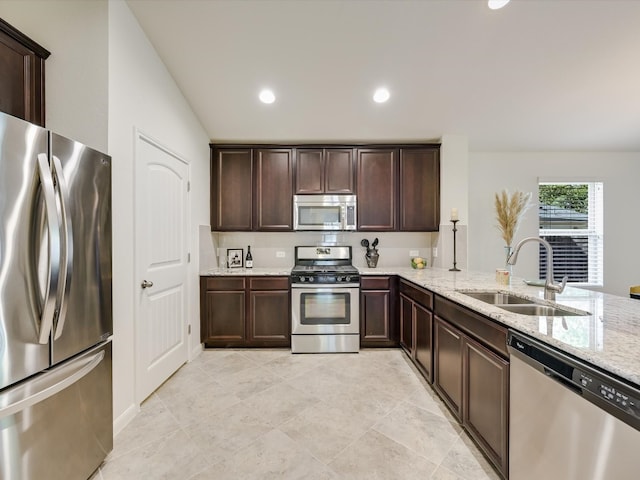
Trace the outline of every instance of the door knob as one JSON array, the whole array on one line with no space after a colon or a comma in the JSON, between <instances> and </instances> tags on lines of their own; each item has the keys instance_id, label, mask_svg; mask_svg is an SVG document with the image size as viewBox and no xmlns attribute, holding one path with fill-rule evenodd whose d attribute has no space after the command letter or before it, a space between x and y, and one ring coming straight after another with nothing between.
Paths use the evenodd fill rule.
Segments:
<instances>
[{"instance_id":1,"label":"door knob","mask_svg":"<svg viewBox=\"0 0 640 480\"><path fill-rule=\"evenodd\" d=\"M149 288L153 286L153 282L151 281L143 280L141 284L141 287L144 289Z\"/></svg>"}]
</instances>

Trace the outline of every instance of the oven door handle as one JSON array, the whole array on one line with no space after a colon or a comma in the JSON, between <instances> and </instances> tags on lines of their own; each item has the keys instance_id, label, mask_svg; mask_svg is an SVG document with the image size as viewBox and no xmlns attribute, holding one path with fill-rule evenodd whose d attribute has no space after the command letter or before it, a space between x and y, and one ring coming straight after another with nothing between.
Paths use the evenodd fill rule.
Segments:
<instances>
[{"instance_id":1,"label":"oven door handle","mask_svg":"<svg viewBox=\"0 0 640 480\"><path fill-rule=\"evenodd\" d=\"M290 288L302 288L310 290L329 290L331 291L345 289L360 288L360 283L343 283L327 284L299 283L292 283Z\"/></svg>"}]
</instances>

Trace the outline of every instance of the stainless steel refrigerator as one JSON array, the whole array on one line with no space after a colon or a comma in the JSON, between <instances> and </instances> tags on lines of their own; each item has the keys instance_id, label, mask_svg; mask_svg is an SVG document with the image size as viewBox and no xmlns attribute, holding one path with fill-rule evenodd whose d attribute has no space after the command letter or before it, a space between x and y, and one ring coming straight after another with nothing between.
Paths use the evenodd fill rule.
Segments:
<instances>
[{"instance_id":1,"label":"stainless steel refrigerator","mask_svg":"<svg viewBox=\"0 0 640 480\"><path fill-rule=\"evenodd\" d=\"M0 113L0 480L61 479L86 479L98 468L113 445L111 339L112 332L111 189L111 157L15 117Z\"/></svg>"}]
</instances>

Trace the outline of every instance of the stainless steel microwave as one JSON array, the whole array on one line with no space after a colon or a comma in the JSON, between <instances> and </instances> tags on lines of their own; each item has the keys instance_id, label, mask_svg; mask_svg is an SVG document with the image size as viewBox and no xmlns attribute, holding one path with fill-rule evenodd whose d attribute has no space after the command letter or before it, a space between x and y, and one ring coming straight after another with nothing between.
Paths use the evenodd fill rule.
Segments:
<instances>
[{"instance_id":1,"label":"stainless steel microwave","mask_svg":"<svg viewBox=\"0 0 640 480\"><path fill-rule=\"evenodd\" d=\"M314 194L312 195L294 195L294 210L293 214L294 220L294 230L307 231L325 231L329 230L338 231L355 231L357 227L356 218L356 195L336 195Z\"/></svg>"}]
</instances>

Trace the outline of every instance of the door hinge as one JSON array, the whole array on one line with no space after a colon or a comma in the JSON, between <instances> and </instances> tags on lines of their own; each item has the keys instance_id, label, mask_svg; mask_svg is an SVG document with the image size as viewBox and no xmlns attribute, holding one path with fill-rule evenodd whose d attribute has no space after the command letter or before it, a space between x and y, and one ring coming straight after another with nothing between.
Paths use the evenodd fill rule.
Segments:
<instances>
[{"instance_id":1,"label":"door hinge","mask_svg":"<svg viewBox=\"0 0 640 480\"><path fill-rule=\"evenodd\" d=\"M192 334L191 333L191 324L189 324L188 327L188 335Z\"/></svg>"},{"instance_id":2,"label":"door hinge","mask_svg":"<svg viewBox=\"0 0 640 480\"><path fill-rule=\"evenodd\" d=\"M191 256L189 252L187 255L187 261L189 264L191 260Z\"/></svg>"},{"instance_id":3,"label":"door hinge","mask_svg":"<svg viewBox=\"0 0 640 480\"><path fill-rule=\"evenodd\" d=\"M187 192L190 192L191 184L190 186L190 181L188 181L187 184Z\"/></svg>"}]
</instances>

